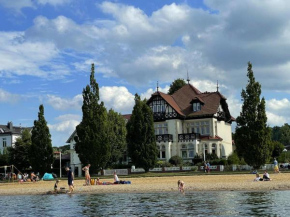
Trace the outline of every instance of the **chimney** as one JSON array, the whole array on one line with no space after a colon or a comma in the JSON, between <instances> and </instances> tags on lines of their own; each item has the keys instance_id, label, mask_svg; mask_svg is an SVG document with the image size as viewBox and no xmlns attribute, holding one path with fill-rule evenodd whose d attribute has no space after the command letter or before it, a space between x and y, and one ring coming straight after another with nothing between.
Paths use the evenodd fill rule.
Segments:
<instances>
[{"instance_id":1,"label":"chimney","mask_svg":"<svg viewBox=\"0 0 290 217\"><path fill-rule=\"evenodd\" d=\"M13 128L13 124L11 120L10 123L9 121L7 125L8 127L12 132Z\"/></svg>"}]
</instances>

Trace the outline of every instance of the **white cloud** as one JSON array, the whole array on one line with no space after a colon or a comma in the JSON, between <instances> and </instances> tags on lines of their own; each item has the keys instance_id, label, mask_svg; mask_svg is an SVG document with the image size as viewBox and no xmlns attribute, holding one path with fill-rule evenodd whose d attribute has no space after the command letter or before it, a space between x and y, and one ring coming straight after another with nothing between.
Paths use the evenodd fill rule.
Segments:
<instances>
[{"instance_id":1,"label":"white cloud","mask_svg":"<svg viewBox=\"0 0 290 217\"><path fill-rule=\"evenodd\" d=\"M106 86L107 87L101 87L99 91L100 91L100 100L103 101L107 109L113 108L116 111L123 114L127 113L131 113L135 102L134 101L134 95L130 93L126 87L122 86L118 87L119 86L114 86L110 87Z\"/></svg>"},{"instance_id":2,"label":"white cloud","mask_svg":"<svg viewBox=\"0 0 290 217\"><path fill-rule=\"evenodd\" d=\"M71 99L68 99L62 98L58 96L52 95L47 95L47 103L53 107L54 109L59 110L70 110L68 109L80 110L80 109L82 105L83 99L82 94L79 94L75 96Z\"/></svg>"},{"instance_id":3,"label":"white cloud","mask_svg":"<svg viewBox=\"0 0 290 217\"><path fill-rule=\"evenodd\" d=\"M146 92L142 93L141 93L140 97L141 95L141 99L145 99L146 97L147 101L151 96L151 95L157 91L157 88L153 90L152 88L148 89ZM159 87L159 91L167 94L170 87L167 85L163 88Z\"/></svg>"},{"instance_id":4,"label":"white cloud","mask_svg":"<svg viewBox=\"0 0 290 217\"><path fill-rule=\"evenodd\" d=\"M49 4L55 6L57 6L67 4L73 1L74 0L37 0L37 3L42 5Z\"/></svg>"},{"instance_id":5,"label":"white cloud","mask_svg":"<svg viewBox=\"0 0 290 217\"><path fill-rule=\"evenodd\" d=\"M20 13L22 8L28 8L26 7L31 8L35 8L34 3L33 4L32 0L0 0L0 5L1 5L6 8L14 10L19 13Z\"/></svg>"},{"instance_id":6,"label":"white cloud","mask_svg":"<svg viewBox=\"0 0 290 217\"><path fill-rule=\"evenodd\" d=\"M18 94L13 94L6 91L0 88L0 103L14 103L18 101L19 101L20 97Z\"/></svg>"},{"instance_id":7,"label":"white cloud","mask_svg":"<svg viewBox=\"0 0 290 217\"><path fill-rule=\"evenodd\" d=\"M59 146L64 145L68 138L74 131L76 127L80 122L81 120L81 116L73 114L67 114L56 117L55 120L58 122L53 124L48 124L52 137L53 143L55 146Z\"/></svg>"},{"instance_id":8,"label":"white cloud","mask_svg":"<svg viewBox=\"0 0 290 217\"><path fill-rule=\"evenodd\" d=\"M279 115L267 111L268 124L271 126L281 126L285 123L289 122L289 118Z\"/></svg>"}]
</instances>

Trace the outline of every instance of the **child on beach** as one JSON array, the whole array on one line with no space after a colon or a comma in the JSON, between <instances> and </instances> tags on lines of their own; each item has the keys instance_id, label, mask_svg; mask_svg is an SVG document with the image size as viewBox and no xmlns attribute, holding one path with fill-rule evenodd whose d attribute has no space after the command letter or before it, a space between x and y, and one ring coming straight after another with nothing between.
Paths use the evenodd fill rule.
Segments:
<instances>
[{"instance_id":1,"label":"child on beach","mask_svg":"<svg viewBox=\"0 0 290 217\"><path fill-rule=\"evenodd\" d=\"M252 181L263 181L263 178L260 177L258 172L257 174L256 172L256 178Z\"/></svg>"},{"instance_id":2,"label":"child on beach","mask_svg":"<svg viewBox=\"0 0 290 217\"><path fill-rule=\"evenodd\" d=\"M179 180L178 181L178 188L179 192L184 193L185 189L185 185L183 181Z\"/></svg>"},{"instance_id":3,"label":"child on beach","mask_svg":"<svg viewBox=\"0 0 290 217\"><path fill-rule=\"evenodd\" d=\"M58 190L58 188L59 180L56 180L54 187L54 192L57 192Z\"/></svg>"}]
</instances>

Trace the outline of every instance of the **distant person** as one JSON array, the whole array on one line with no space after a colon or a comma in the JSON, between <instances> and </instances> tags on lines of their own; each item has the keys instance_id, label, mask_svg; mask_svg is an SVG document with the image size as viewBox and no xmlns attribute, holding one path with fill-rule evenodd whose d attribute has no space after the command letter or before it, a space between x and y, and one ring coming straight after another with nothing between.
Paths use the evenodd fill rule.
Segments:
<instances>
[{"instance_id":1,"label":"distant person","mask_svg":"<svg viewBox=\"0 0 290 217\"><path fill-rule=\"evenodd\" d=\"M206 165L207 173L211 172L210 171L210 163L208 161Z\"/></svg>"},{"instance_id":2,"label":"distant person","mask_svg":"<svg viewBox=\"0 0 290 217\"><path fill-rule=\"evenodd\" d=\"M178 188L179 192L184 193L185 189L185 185L183 181L182 180L178 180Z\"/></svg>"},{"instance_id":3,"label":"distant person","mask_svg":"<svg viewBox=\"0 0 290 217\"><path fill-rule=\"evenodd\" d=\"M35 172L32 172L30 177L32 182L36 182L37 180L37 176L33 173Z\"/></svg>"},{"instance_id":4,"label":"distant person","mask_svg":"<svg viewBox=\"0 0 290 217\"><path fill-rule=\"evenodd\" d=\"M280 171L279 172L278 162L275 157L274 160L274 171L275 173L279 173Z\"/></svg>"},{"instance_id":5,"label":"distant person","mask_svg":"<svg viewBox=\"0 0 290 217\"><path fill-rule=\"evenodd\" d=\"M260 177L259 173L256 173L256 178L252 181L263 181L263 178Z\"/></svg>"},{"instance_id":6,"label":"distant person","mask_svg":"<svg viewBox=\"0 0 290 217\"><path fill-rule=\"evenodd\" d=\"M90 176L89 169L91 165L89 164L83 168L82 169L84 172L85 170L85 185L90 185Z\"/></svg>"},{"instance_id":7,"label":"distant person","mask_svg":"<svg viewBox=\"0 0 290 217\"><path fill-rule=\"evenodd\" d=\"M114 173L114 184L119 184L120 182L120 181L117 175L116 170Z\"/></svg>"},{"instance_id":8,"label":"distant person","mask_svg":"<svg viewBox=\"0 0 290 217\"><path fill-rule=\"evenodd\" d=\"M266 181L271 181L270 177L267 171L266 169L263 175L263 180Z\"/></svg>"},{"instance_id":9,"label":"distant person","mask_svg":"<svg viewBox=\"0 0 290 217\"><path fill-rule=\"evenodd\" d=\"M204 166L204 171L206 174L207 170L207 164L205 160L203 164Z\"/></svg>"},{"instance_id":10,"label":"distant person","mask_svg":"<svg viewBox=\"0 0 290 217\"><path fill-rule=\"evenodd\" d=\"M68 179L69 191L68 193L72 193L74 190L73 183L73 179L74 179L72 171L68 168L70 167L66 167L67 175Z\"/></svg>"}]
</instances>

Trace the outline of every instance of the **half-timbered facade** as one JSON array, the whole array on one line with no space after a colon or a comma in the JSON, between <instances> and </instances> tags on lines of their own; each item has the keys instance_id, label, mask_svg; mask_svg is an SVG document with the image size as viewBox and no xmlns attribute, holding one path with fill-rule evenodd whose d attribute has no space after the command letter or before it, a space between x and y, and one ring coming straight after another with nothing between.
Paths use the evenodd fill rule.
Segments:
<instances>
[{"instance_id":1,"label":"half-timbered facade","mask_svg":"<svg viewBox=\"0 0 290 217\"><path fill-rule=\"evenodd\" d=\"M190 84L187 84L173 94L169 95L158 91L153 94L147 103L153 111L157 148L158 147L159 152L158 156L160 160L169 160L172 156L177 155L181 157L186 161L190 161L197 155L201 156L205 153L214 153L221 158L225 158L232 153L232 143L231 124L234 119L230 114L225 97L217 91L215 92L201 92Z\"/></svg>"}]
</instances>

